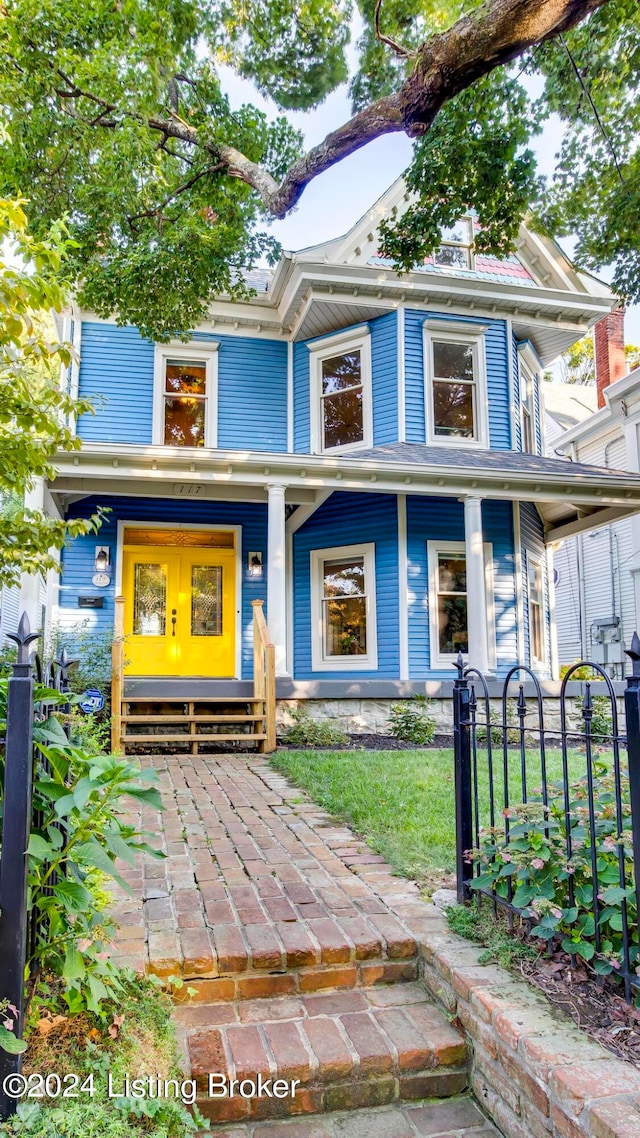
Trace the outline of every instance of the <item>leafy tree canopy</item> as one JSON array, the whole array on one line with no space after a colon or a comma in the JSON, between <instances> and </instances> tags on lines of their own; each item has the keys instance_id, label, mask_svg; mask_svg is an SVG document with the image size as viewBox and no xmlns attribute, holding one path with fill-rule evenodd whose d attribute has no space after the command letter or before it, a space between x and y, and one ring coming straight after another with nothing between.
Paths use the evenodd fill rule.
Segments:
<instances>
[{"instance_id":1,"label":"leafy tree canopy","mask_svg":"<svg viewBox=\"0 0 640 1138\"><path fill-rule=\"evenodd\" d=\"M640 4L628 0L355 0L363 30L356 46L356 71L349 75L347 51L354 12L349 0L82 0L6 0L0 25L0 106L11 132L0 148L0 192L28 197L37 238L57 219L65 216L75 243L68 265L83 304L161 339L196 324L216 293L244 294L240 270L279 252L266 224L293 208L311 179L381 134L404 130L416 141L407 180L416 197L406 215L383 229L383 250L405 270L433 250L441 229L470 207L478 212L478 247L502 255L512 248L522 215L530 211L536 224L557 235L577 234L577 263L591 271L613 262L615 290L631 300L640 298L640 99ZM313 108L348 80L354 115L308 152L286 112ZM565 130L553 178L541 178L529 143L552 114L558 115ZM250 104L232 108L220 84L220 65L230 66L275 103L271 117Z\"/></svg>"},{"instance_id":2,"label":"leafy tree canopy","mask_svg":"<svg viewBox=\"0 0 640 1138\"><path fill-rule=\"evenodd\" d=\"M60 276L61 260L68 243L60 226L54 228L48 240L36 241L29 235L21 202L0 200L0 246L17 255L18 266L0 259L0 585L17 583L23 570L31 573L57 567L57 558L51 550L60 548L68 538L95 529L98 519L63 522L25 505L25 492L33 486L35 477L53 477L51 461L58 449L70 451L80 446L64 421L69 414L88 409L88 404L73 402L60 387L60 369L71 362L71 347L52 337L50 311L62 309L66 298Z\"/></svg>"},{"instance_id":3,"label":"leafy tree canopy","mask_svg":"<svg viewBox=\"0 0 640 1138\"><path fill-rule=\"evenodd\" d=\"M580 385L595 385L596 379L594 344L593 336L591 333L578 341L562 354L559 361L560 369L560 377L563 382ZM625 350L627 366L630 371L640 366L640 346L627 344ZM545 379L553 380L554 374L549 371L545 373Z\"/></svg>"}]
</instances>

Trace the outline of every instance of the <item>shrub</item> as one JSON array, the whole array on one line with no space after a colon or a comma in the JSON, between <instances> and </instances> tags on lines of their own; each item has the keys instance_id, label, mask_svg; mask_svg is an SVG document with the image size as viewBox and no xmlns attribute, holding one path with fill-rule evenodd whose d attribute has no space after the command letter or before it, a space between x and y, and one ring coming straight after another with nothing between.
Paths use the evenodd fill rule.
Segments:
<instances>
[{"instance_id":1,"label":"shrub","mask_svg":"<svg viewBox=\"0 0 640 1138\"><path fill-rule=\"evenodd\" d=\"M608 696L597 696L592 698L591 734L597 744L608 744L613 732L613 722L611 710L611 702Z\"/></svg>"},{"instance_id":2,"label":"shrub","mask_svg":"<svg viewBox=\"0 0 640 1138\"><path fill-rule=\"evenodd\" d=\"M128 888L116 870L117 858L133 864L137 853L143 850L157 857L164 856L148 845L143 834L125 819L126 799L162 810L161 798L153 784L156 772L145 772L121 756L106 755L68 741L58 718L53 715L44 723L34 725L34 739L36 750L33 797L34 814L39 825L32 830L29 845L28 881L32 918L37 920L38 936L27 965L30 977L41 970L61 978L64 984L64 996L69 1012L100 1011L102 1001L119 989L118 973L105 953L113 934L114 924L107 911L110 898L104 889L105 877L115 879ZM5 731L7 680L0 682L0 736ZM61 704L65 698L59 693L37 687L36 698ZM4 781L4 758L0 753L0 788Z\"/></svg>"},{"instance_id":3,"label":"shrub","mask_svg":"<svg viewBox=\"0 0 640 1138\"><path fill-rule=\"evenodd\" d=\"M429 700L423 695L415 695L410 701L406 701L392 705L387 723L389 734L396 736L400 740L423 746L432 742L435 734L435 721L428 713Z\"/></svg>"},{"instance_id":4,"label":"shrub","mask_svg":"<svg viewBox=\"0 0 640 1138\"><path fill-rule=\"evenodd\" d=\"M312 718L304 709L296 708L289 713L294 722L287 728L282 737L282 743L298 746L344 746L350 742L349 735L337 724L330 720L321 720Z\"/></svg>"},{"instance_id":5,"label":"shrub","mask_svg":"<svg viewBox=\"0 0 640 1138\"><path fill-rule=\"evenodd\" d=\"M90 687L96 687L108 697L111 681L111 651L113 636L111 630L98 631L91 628L89 620L85 619L66 628L57 627L53 629L47 653L48 657L58 658L63 647L67 649L68 656L76 662L69 670L69 681L72 692L82 694Z\"/></svg>"},{"instance_id":6,"label":"shrub","mask_svg":"<svg viewBox=\"0 0 640 1138\"><path fill-rule=\"evenodd\" d=\"M587 665L583 664L573 672L570 678L570 682L577 681L584 681L601 678L599 674L594 669ZM563 680L569 671L574 665L580 662L575 660L574 663L562 665L559 670L560 679Z\"/></svg>"},{"instance_id":7,"label":"shrub","mask_svg":"<svg viewBox=\"0 0 640 1138\"><path fill-rule=\"evenodd\" d=\"M623 801L622 833L617 832L615 775L603 761L593 761L595 825L594 834L597 859L598 920L601 939L600 952L596 953L594 890L586 777L570 784L568 810L572 850L571 861L566 858L565 798L562 783L554 784L547 808L539 797L504 811L510 823L508 839L501 829L482 831L480 846L468 855L479 865L480 875L470 884L507 898L509 881L513 891L512 904L535 922L531 935L560 944L563 950L592 962L596 973L606 976L622 967L623 899L627 907L632 967L640 964L640 948L637 921L637 905L631 858L625 858L625 880L621 885L618 854L620 845L631 849L629 790L628 775L621 773ZM573 904L569 892L569 881L573 881Z\"/></svg>"}]
</instances>

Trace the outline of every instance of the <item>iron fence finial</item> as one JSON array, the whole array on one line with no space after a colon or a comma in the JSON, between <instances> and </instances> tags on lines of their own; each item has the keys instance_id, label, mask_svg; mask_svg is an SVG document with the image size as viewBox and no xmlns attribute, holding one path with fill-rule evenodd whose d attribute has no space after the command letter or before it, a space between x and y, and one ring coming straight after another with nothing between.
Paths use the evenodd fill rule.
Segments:
<instances>
[{"instance_id":1,"label":"iron fence finial","mask_svg":"<svg viewBox=\"0 0 640 1138\"><path fill-rule=\"evenodd\" d=\"M464 678L464 659L461 651L459 651L455 662L453 666L457 671L458 675L457 676L458 681L462 681Z\"/></svg>"},{"instance_id":2,"label":"iron fence finial","mask_svg":"<svg viewBox=\"0 0 640 1138\"><path fill-rule=\"evenodd\" d=\"M30 621L25 610L21 616L18 627L17 633L7 633L7 638L16 643L18 650L16 663L19 665L25 665L29 664L30 658L29 648L32 642L38 640L40 636L40 632L31 632Z\"/></svg>"}]
</instances>

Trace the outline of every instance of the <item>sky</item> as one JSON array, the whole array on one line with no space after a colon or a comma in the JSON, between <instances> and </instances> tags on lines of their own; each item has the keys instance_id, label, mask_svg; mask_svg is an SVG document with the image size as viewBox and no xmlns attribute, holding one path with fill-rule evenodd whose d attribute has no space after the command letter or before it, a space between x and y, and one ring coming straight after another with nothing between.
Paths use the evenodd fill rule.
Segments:
<instances>
[{"instance_id":1,"label":"sky","mask_svg":"<svg viewBox=\"0 0 640 1138\"><path fill-rule=\"evenodd\" d=\"M311 182L295 210L283 220L274 222L268 227L285 249L295 250L339 236L350 228L368 210L410 163L413 145L404 133L381 137L343 160ZM346 84L329 96L321 106L309 113L288 113L289 120L304 133L307 148L321 141L327 134L349 118L351 113L347 89ZM229 69L222 68L223 85L233 107L249 101L273 116L278 112L275 105L261 96L251 82L241 79ZM554 157L560 143L561 132L558 120L552 119L533 144L541 173L551 174L554 167ZM640 343L640 304L628 309L625 324L625 336L628 343ZM562 247L571 256L572 243L565 240ZM610 280L611 272L602 271L599 275L606 280Z\"/></svg>"}]
</instances>

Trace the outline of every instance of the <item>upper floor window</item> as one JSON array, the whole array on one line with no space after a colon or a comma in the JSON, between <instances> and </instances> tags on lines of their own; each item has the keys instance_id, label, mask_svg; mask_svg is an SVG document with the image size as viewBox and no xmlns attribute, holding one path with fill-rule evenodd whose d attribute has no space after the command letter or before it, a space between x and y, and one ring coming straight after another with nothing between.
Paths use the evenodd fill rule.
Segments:
<instances>
[{"instance_id":1,"label":"upper floor window","mask_svg":"<svg viewBox=\"0 0 640 1138\"><path fill-rule=\"evenodd\" d=\"M453 324L448 327L445 321L425 321L425 358L427 442L476 443L486 446L488 440L486 386L482 339L483 327Z\"/></svg>"},{"instance_id":2,"label":"upper floor window","mask_svg":"<svg viewBox=\"0 0 640 1138\"><path fill-rule=\"evenodd\" d=\"M534 455L537 451L535 432L535 412L533 390L533 378L525 371L523 375L521 404L522 424L522 451Z\"/></svg>"},{"instance_id":3,"label":"upper floor window","mask_svg":"<svg viewBox=\"0 0 640 1138\"><path fill-rule=\"evenodd\" d=\"M451 269L468 270L472 269L473 227L472 218L461 218L452 226L442 231L442 238L440 246L435 250L434 259L435 264Z\"/></svg>"},{"instance_id":4,"label":"upper floor window","mask_svg":"<svg viewBox=\"0 0 640 1138\"><path fill-rule=\"evenodd\" d=\"M370 338L367 330L363 335L355 336L352 331L347 338L343 335L310 346L311 355L312 425L312 449L317 452L341 451L372 444L371 416L371 371Z\"/></svg>"},{"instance_id":5,"label":"upper floor window","mask_svg":"<svg viewBox=\"0 0 640 1138\"><path fill-rule=\"evenodd\" d=\"M153 440L155 444L177 447L215 447L216 441L217 344L189 345L156 345Z\"/></svg>"}]
</instances>

